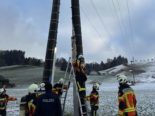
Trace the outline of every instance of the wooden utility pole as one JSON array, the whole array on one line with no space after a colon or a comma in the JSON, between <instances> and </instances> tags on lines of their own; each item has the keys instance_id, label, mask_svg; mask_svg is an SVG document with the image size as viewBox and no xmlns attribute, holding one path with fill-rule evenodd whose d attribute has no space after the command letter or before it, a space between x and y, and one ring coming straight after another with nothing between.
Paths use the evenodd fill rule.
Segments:
<instances>
[{"instance_id":1,"label":"wooden utility pole","mask_svg":"<svg viewBox=\"0 0 155 116\"><path fill-rule=\"evenodd\" d=\"M81 29L81 25L80 14L79 0L71 0L72 16L73 33L72 39L72 43L73 51L72 49L73 58L75 58L77 58L73 60L77 60L79 55L83 55L82 39ZM80 94L79 94L80 92L79 90L76 89L76 85L77 87L76 83L74 83L73 88L73 100L74 104L73 102L74 106L74 116L83 116L83 113L86 113L85 116L87 115L87 112L85 111L86 109L86 105L85 103L81 103L85 101L81 101L81 99L84 100L84 98L81 98ZM80 96L78 99L77 92L78 91L78 95ZM84 81L84 85L85 87L85 83ZM77 100L80 99L79 101ZM82 106L79 105L81 104ZM81 78L83 78L82 76ZM82 107L82 111L81 109ZM75 56L76 54L76 57Z\"/></svg>"},{"instance_id":2,"label":"wooden utility pole","mask_svg":"<svg viewBox=\"0 0 155 116\"><path fill-rule=\"evenodd\" d=\"M43 77L43 81L46 82L51 82L52 78L52 76L51 78L53 72L52 68L53 70L53 65L56 65L52 63L54 63L54 57L56 46L57 36L58 24L59 16L60 4L60 0L53 0L52 12L50 24L48 39L46 53L44 68Z\"/></svg>"}]
</instances>

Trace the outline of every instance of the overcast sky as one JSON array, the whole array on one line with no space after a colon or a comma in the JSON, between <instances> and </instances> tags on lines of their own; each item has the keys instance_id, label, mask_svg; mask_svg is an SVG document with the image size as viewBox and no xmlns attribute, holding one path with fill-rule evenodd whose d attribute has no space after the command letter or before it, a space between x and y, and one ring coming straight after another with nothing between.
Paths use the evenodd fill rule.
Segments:
<instances>
[{"instance_id":1,"label":"overcast sky","mask_svg":"<svg viewBox=\"0 0 155 116\"><path fill-rule=\"evenodd\" d=\"M104 61L108 58L112 58L115 56L121 55L126 57L130 59L133 57L136 59L142 59L155 58L155 7L155 0L80 0L81 20L82 34L84 54L86 61L98 61L96 62ZM26 57L35 57L40 58L44 60L46 51L46 47L48 36L49 27L52 4L52 0L1 0L0 7L0 50L5 50L18 49L22 50L26 52ZM60 17L59 22L57 44L57 57L64 57L67 59L71 54L71 36L72 32L71 11L71 5L70 0L61 0Z\"/></svg>"}]
</instances>

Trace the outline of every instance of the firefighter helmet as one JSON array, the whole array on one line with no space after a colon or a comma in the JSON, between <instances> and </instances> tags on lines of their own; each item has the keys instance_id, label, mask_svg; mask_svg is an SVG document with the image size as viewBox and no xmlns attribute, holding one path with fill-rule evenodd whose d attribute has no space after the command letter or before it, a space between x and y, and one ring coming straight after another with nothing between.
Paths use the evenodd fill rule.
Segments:
<instances>
[{"instance_id":1,"label":"firefighter helmet","mask_svg":"<svg viewBox=\"0 0 155 116\"><path fill-rule=\"evenodd\" d=\"M61 80L57 81L61 84L65 83L64 82L64 79L62 78L59 79Z\"/></svg>"},{"instance_id":2,"label":"firefighter helmet","mask_svg":"<svg viewBox=\"0 0 155 116\"><path fill-rule=\"evenodd\" d=\"M44 82L39 85L41 87L39 88L44 88L45 87L45 83Z\"/></svg>"},{"instance_id":3,"label":"firefighter helmet","mask_svg":"<svg viewBox=\"0 0 155 116\"><path fill-rule=\"evenodd\" d=\"M124 84L122 83L127 83L127 76L126 76L122 74L118 75L117 74L117 78L118 82Z\"/></svg>"},{"instance_id":4,"label":"firefighter helmet","mask_svg":"<svg viewBox=\"0 0 155 116\"><path fill-rule=\"evenodd\" d=\"M38 91L39 89L38 85L36 84L31 84L28 88L28 92L30 93L34 93Z\"/></svg>"},{"instance_id":5,"label":"firefighter helmet","mask_svg":"<svg viewBox=\"0 0 155 116\"><path fill-rule=\"evenodd\" d=\"M3 88L0 89L0 94L4 93L5 91L5 89Z\"/></svg>"},{"instance_id":6,"label":"firefighter helmet","mask_svg":"<svg viewBox=\"0 0 155 116\"><path fill-rule=\"evenodd\" d=\"M93 89L99 90L99 84L98 83L94 83L93 85Z\"/></svg>"},{"instance_id":7,"label":"firefighter helmet","mask_svg":"<svg viewBox=\"0 0 155 116\"><path fill-rule=\"evenodd\" d=\"M83 55L80 54L78 57L78 59L80 62L84 62L84 59Z\"/></svg>"}]
</instances>

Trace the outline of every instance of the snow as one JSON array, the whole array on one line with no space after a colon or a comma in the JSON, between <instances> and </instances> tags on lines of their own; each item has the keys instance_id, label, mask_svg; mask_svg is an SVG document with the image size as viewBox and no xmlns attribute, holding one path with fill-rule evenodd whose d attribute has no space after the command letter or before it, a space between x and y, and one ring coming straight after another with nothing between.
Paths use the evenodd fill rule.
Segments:
<instances>
[{"instance_id":1,"label":"snow","mask_svg":"<svg viewBox=\"0 0 155 116\"><path fill-rule=\"evenodd\" d=\"M135 90L135 92L137 99L137 106L138 114L141 116L154 116L155 112L155 83L139 83L134 86L131 87ZM100 86L99 95L100 93L100 98L98 114L100 116L114 116L116 115L118 110L117 95L118 87L118 83L109 83L105 82L107 83L102 83ZM27 93L27 91L24 87L24 89L7 89L7 93L10 95L15 96L19 99L17 101L13 101L8 103L7 114L7 116L18 116L19 114L19 102L21 97ZM66 106L65 111L68 112L73 112L73 99L72 95L73 93L72 84L69 90L68 95L66 102ZM91 92L92 84L87 83L87 96ZM89 107L89 102L88 105Z\"/></svg>"},{"instance_id":2,"label":"snow","mask_svg":"<svg viewBox=\"0 0 155 116\"><path fill-rule=\"evenodd\" d=\"M122 70L128 68L124 65L118 65L120 66L116 66L102 71L99 71L100 74L114 74Z\"/></svg>"},{"instance_id":3,"label":"snow","mask_svg":"<svg viewBox=\"0 0 155 116\"><path fill-rule=\"evenodd\" d=\"M154 116L155 114L155 68L155 63L151 63L144 66L145 73L142 73L138 75L135 75L136 82L137 82L135 86L131 86L134 90L136 95L137 101L137 111L139 116ZM100 94L98 116L116 116L116 115L118 111L118 103L117 98L118 84L115 77L109 76L105 75L107 76L95 76L97 77L92 76L88 76L88 79L86 84L87 94L88 96L91 91L92 87L92 82L96 81L100 83L99 96ZM7 116L18 116L19 114L19 102L22 96L26 95L27 91L26 88L15 88L11 89L7 89L7 93L12 96L16 96L18 99L17 101L9 102L8 105L7 112ZM69 113L73 113L73 90L72 83L69 89L68 94L66 101L66 103L65 112ZM120 71L123 67L124 66L120 66L114 69L113 67L113 72L114 70L117 74L117 71ZM88 105L89 107L89 103L88 101Z\"/></svg>"}]
</instances>

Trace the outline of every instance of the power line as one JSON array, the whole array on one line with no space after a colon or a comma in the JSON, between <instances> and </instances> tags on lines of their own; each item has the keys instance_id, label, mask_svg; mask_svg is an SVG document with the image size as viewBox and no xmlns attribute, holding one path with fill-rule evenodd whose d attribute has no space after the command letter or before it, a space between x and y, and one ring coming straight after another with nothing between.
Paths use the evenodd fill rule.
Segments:
<instances>
[{"instance_id":1,"label":"power line","mask_svg":"<svg viewBox=\"0 0 155 116\"><path fill-rule=\"evenodd\" d=\"M91 22L89 18L83 8L81 7L82 12L87 19L89 24L91 25L92 29L94 29L96 33L99 37L100 38L102 39L103 38L99 32L98 32L96 28Z\"/></svg>"},{"instance_id":2,"label":"power line","mask_svg":"<svg viewBox=\"0 0 155 116\"><path fill-rule=\"evenodd\" d=\"M104 21L100 15L93 1L94 0L90 0L94 10L96 13L96 14L98 17L105 30L111 39L111 34L108 30L106 26Z\"/></svg>"},{"instance_id":3,"label":"power line","mask_svg":"<svg viewBox=\"0 0 155 116\"><path fill-rule=\"evenodd\" d=\"M117 19L119 24L120 30L122 34L122 38L123 36L123 32L120 20L119 19L118 12L117 14L117 9L113 0L112 1L112 3L115 10Z\"/></svg>"},{"instance_id":4,"label":"power line","mask_svg":"<svg viewBox=\"0 0 155 116\"><path fill-rule=\"evenodd\" d=\"M120 20L123 19L122 13L121 10L120 4L119 0L117 0L117 3L119 11L120 16ZM127 28L126 28L124 23L123 20L119 22L122 22L122 27L124 31L125 35L127 35Z\"/></svg>"},{"instance_id":5,"label":"power line","mask_svg":"<svg viewBox=\"0 0 155 116\"><path fill-rule=\"evenodd\" d=\"M127 7L128 15L129 19L128 17L129 21L128 19L129 23L129 28L131 36L130 39L133 51L134 53L134 49L135 47L133 43L134 36L133 35L132 25L131 20L129 7L128 0L126 0Z\"/></svg>"}]
</instances>

